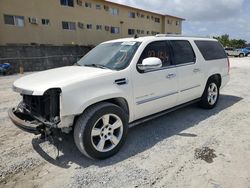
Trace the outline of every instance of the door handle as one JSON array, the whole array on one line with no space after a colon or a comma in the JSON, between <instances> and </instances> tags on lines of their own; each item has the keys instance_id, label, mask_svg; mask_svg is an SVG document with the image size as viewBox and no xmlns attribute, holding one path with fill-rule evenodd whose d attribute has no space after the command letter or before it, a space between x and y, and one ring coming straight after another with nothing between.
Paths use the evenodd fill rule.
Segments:
<instances>
[{"instance_id":1,"label":"door handle","mask_svg":"<svg viewBox=\"0 0 250 188\"><path fill-rule=\"evenodd\" d=\"M170 74L169 74L165 77L168 79L170 79L176 77L176 74L172 73Z\"/></svg>"},{"instance_id":2,"label":"door handle","mask_svg":"<svg viewBox=\"0 0 250 188\"><path fill-rule=\"evenodd\" d=\"M200 72L200 69L198 68L194 69L193 70L194 73Z\"/></svg>"}]
</instances>

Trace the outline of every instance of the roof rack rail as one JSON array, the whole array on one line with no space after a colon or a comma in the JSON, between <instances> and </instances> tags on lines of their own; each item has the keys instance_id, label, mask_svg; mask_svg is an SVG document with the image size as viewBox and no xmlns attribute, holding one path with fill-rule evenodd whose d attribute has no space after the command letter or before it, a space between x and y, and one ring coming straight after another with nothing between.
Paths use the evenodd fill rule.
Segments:
<instances>
[{"instance_id":1,"label":"roof rack rail","mask_svg":"<svg viewBox=\"0 0 250 188\"><path fill-rule=\"evenodd\" d=\"M214 38L211 36L193 36L189 35L189 36L188 35L176 34L158 34L154 36L159 37L191 37L204 38Z\"/></svg>"}]
</instances>

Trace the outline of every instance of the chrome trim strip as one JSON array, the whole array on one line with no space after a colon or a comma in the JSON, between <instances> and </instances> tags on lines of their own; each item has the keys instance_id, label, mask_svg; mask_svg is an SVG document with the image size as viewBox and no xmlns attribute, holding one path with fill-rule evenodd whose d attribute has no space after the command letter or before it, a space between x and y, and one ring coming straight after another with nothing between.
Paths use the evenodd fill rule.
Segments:
<instances>
[{"instance_id":1,"label":"chrome trim strip","mask_svg":"<svg viewBox=\"0 0 250 188\"><path fill-rule=\"evenodd\" d=\"M158 68L160 69L149 70L145 71L142 73L141 74L152 72L164 70L169 69L181 67L186 66L193 65L197 63L195 62L191 62L189 63L180 64L176 65L172 65L164 67Z\"/></svg>"},{"instance_id":2,"label":"chrome trim strip","mask_svg":"<svg viewBox=\"0 0 250 188\"><path fill-rule=\"evenodd\" d=\"M181 90L180 92L182 92L196 88L201 86L202 85L197 85L195 86Z\"/></svg>"},{"instance_id":3,"label":"chrome trim strip","mask_svg":"<svg viewBox=\"0 0 250 188\"><path fill-rule=\"evenodd\" d=\"M146 99L136 102L137 105L140 105L145 103L150 102L154 100L155 100L166 97L179 93L176 91L174 92L173 92L166 94L158 96L157 96L150 98Z\"/></svg>"}]
</instances>

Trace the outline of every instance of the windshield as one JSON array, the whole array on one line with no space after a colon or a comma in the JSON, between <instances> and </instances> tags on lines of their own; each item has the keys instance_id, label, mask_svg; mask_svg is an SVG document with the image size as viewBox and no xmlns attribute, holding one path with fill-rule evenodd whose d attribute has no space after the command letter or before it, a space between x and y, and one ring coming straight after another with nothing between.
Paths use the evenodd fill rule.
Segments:
<instances>
[{"instance_id":1,"label":"windshield","mask_svg":"<svg viewBox=\"0 0 250 188\"><path fill-rule=\"evenodd\" d=\"M114 70L121 70L127 67L132 59L140 44L139 42L116 42L112 43L107 43L101 44L96 47L93 49L76 63L79 65L82 66L89 66L101 68L106 68Z\"/></svg>"}]
</instances>

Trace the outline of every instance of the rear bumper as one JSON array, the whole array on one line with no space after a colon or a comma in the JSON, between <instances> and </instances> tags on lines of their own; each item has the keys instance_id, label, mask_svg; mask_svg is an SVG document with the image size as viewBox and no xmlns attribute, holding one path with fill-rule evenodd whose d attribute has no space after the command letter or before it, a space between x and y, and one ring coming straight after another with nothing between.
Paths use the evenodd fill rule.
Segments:
<instances>
[{"instance_id":1,"label":"rear bumper","mask_svg":"<svg viewBox=\"0 0 250 188\"><path fill-rule=\"evenodd\" d=\"M26 132L35 134L36 135L41 134L45 127L45 125L40 122L37 121L30 116L27 115L17 111L15 108L10 108L8 112L9 117L11 120L17 127Z\"/></svg>"}]
</instances>

